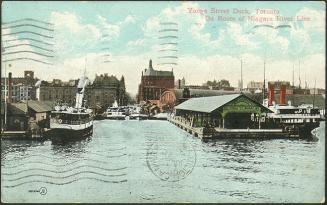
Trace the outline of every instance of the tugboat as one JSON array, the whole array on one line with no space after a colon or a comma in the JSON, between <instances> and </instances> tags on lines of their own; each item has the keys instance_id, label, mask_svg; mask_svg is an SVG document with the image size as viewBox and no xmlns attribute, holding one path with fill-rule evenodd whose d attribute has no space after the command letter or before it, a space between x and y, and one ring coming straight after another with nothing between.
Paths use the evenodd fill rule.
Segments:
<instances>
[{"instance_id":1,"label":"tugboat","mask_svg":"<svg viewBox=\"0 0 327 205\"><path fill-rule=\"evenodd\" d=\"M107 109L106 114L106 119L121 120L125 120L126 116L126 112L125 108L121 107L119 107L117 101L115 100L112 106Z\"/></svg>"},{"instance_id":2,"label":"tugboat","mask_svg":"<svg viewBox=\"0 0 327 205\"><path fill-rule=\"evenodd\" d=\"M61 106L55 106L55 111L51 111L50 124L50 129L45 133L48 138L55 139L61 139L66 140L91 136L93 132L93 121L92 110L84 107L84 94L85 88L89 80L83 76L79 81L77 88L76 98L76 102L75 107Z\"/></svg>"}]
</instances>

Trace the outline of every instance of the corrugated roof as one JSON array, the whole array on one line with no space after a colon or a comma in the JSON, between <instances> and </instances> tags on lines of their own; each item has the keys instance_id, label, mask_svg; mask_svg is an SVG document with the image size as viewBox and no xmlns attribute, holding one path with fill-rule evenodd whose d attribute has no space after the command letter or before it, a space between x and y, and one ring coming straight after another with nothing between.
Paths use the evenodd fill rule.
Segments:
<instances>
[{"instance_id":1,"label":"corrugated roof","mask_svg":"<svg viewBox=\"0 0 327 205\"><path fill-rule=\"evenodd\" d=\"M193 98L190 99L182 103L175 107L176 109L189 110L200 112L210 113L220 107L234 99L240 96L242 94L231 94L229 95L224 95L207 97Z\"/></svg>"},{"instance_id":2,"label":"corrugated roof","mask_svg":"<svg viewBox=\"0 0 327 205\"><path fill-rule=\"evenodd\" d=\"M8 114L11 115L24 115L27 111L27 105L24 103L12 103L8 104Z\"/></svg>"},{"instance_id":3,"label":"corrugated roof","mask_svg":"<svg viewBox=\"0 0 327 205\"><path fill-rule=\"evenodd\" d=\"M28 101L28 107L36 112L46 112L54 110L51 108L53 107L51 107L44 103L39 101Z\"/></svg>"}]
</instances>

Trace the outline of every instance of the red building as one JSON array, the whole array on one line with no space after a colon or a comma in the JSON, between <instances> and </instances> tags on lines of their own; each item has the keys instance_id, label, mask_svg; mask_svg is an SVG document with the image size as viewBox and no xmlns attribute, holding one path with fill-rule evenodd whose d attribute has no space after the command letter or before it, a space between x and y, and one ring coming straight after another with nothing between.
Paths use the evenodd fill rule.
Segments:
<instances>
[{"instance_id":1,"label":"red building","mask_svg":"<svg viewBox=\"0 0 327 205\"><path fill-rule=\"evenodd\" d=\"M165 91L170 89L174 89L174 79L173 70L171 71L162 71L154 70L152 65L152 61L150 58L148 69L145 69L144 72L142 70L141 82L139 86L138 95L138 102L145 101L159 101L160 97Z\"/></svg>"}]
</instances>

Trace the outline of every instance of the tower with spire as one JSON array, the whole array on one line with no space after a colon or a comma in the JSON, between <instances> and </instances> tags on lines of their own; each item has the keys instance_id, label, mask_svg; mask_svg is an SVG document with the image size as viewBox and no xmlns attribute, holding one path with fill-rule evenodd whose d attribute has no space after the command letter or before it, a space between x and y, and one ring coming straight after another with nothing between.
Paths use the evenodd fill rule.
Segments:
<instances>
[{"instance_id":1,"label":"tower with spire","mask_svg":"<svg viewBox=\"0 0 327 205\"><path fill-rule=\"evenodd\" d=\"M138 101L159 100L162 93L165 91L169 89L173 89L174 87L174 78L173 69L170 71L155 70L153 67L153 63L151 58L149 61L148 68L144 69L144 73L142 70L141 81L141 82L139 86L138 97Z\"/></svg>"}]
</instances>

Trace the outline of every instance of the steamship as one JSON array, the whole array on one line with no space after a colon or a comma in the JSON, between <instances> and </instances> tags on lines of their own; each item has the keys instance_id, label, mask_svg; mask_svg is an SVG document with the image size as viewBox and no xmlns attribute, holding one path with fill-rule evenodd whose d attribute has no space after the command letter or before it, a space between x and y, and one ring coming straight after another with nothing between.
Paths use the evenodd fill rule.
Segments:
<instances>
[{"instance_id":1,"label":"steamship","mask_svg":"<svg viewBox=\"0 0 327 205\"><path fill-rule=\"evenodd\" d=\"M323 119L318 108L314 107L314 104L303 104L299 106L292 106L290 101L287 105L285 99L286 93L286 88L283 84L280 89L280 95L279 104L277 104L273 101L274 99L274 89L273 85L269 84L268 102L265 103L269 109L273 111L273 113L267 113L266 120L267 118L267 125L271 128L277 128L275 127L281 128L286 132L287 132L291 135L300 137L304 138L312 136L312 131L316 128L320 126L320 123Z\"/></svg>"},{"instance_id":2,"label":"steamship","mask_svg":"<svg viewBox=\"0 0 327 205\"><path fill-rule=\"evenodd\" d=\"M76 102L75 107L61 106L56 106L54 111L51 112L50 125L50 129L46 132L46 136L53 139L61 139L66 140L91 136L93 132L93 123L92 110L88 109L84 107L84 92L86 85L88 81L86 77L82 77L79 81L77 89L76 98Z\"/></svg>"}]
</instances>

